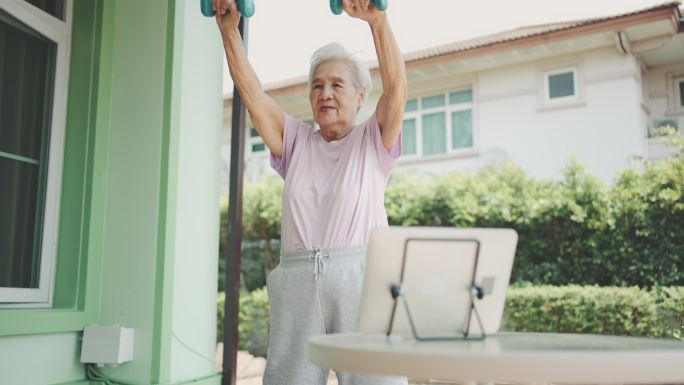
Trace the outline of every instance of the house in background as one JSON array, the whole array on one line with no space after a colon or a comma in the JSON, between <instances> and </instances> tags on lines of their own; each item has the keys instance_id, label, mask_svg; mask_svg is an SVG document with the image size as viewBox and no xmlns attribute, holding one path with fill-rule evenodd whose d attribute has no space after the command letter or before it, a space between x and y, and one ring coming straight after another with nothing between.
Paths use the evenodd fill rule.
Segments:
<instances>
[{"instance_id":1,"label":"house in background","mask_svg":"<svg viewBox=\"0 0 684 385\"><path fill-rule=\"evenodd\" d=\"M145 384L175 383L218 384L221 376L214 370L219 212L218 163L222 108L221 104L222 48L214 20L202 17L197 1L23 0L1 0L0 5L0 385L98 384L80 359L82 330L88 325L119 326L135 329L133 361L99 368L100 374L124 383ZM113 349L113 344L98 344L98 349Z\"/></svg>"},{"instance_id":2,"label":"house in background","mask_svg":"<svg viewBox=\"0 0 684 385\"><path fill-rule=\"evenodd\" d=\"M610 183L616 174L637 159L658 160L666 154L667 149L659 139L652 137L652 128L670 124L684 132L684 24L679 0L618 15L526 27L405 54L409 91L403 129L403 156L398 163L398 171L413 169L419 172L438 174L453 170L471 170L508 159L524 167L535 178L556 178L570 157L574 156L602 180ZM304 121L312 121L308 100L307 77L300 77L265 86L267 92L290 114ZM245 176L252 182L273 171L269 168L268 151L254 129L247 137ZM372 113L381 89L376 62L371 65L375 87L368 102L358 116L363 119ZM222 152L225 164L228 160L231 98L224 101L225 116ZM227 186L227 167L224 163L221 187Z\"/></svg>"}]
</instances>

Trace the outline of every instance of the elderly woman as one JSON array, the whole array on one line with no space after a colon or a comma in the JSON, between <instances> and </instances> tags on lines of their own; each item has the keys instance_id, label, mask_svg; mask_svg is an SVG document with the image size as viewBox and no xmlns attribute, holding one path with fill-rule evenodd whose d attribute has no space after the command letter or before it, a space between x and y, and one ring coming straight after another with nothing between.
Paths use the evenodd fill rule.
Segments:
<instances>
[{"instance_id":1,"label":"elderly woman","mask_svg":"<svg viewBox=\"0 0 684 385\"><path fill-rule=\"evenodd\" d=\"M371 229L388 226L384 203L384 191L392 168L401 151L401 129L407 94L405 67L385 12L379 11L367 0L344 0L343 9L349 16L366 21L371 30L378 59L383 92L373 114L359 125L356 121L358 111L371 92L371 77L367 65L353 57L338 44L325 45L313 54L309 76L309 101L318 130L286 114L264 91L247 58L238 30L239 14L234 0L213 0L231 75L249 112L254 126L271 152L271 166L283 177L281 258L279 266L268 275L267 283L271 306L271 326L264 384L297 385L326 384L328 371L309 364L306 355L307 339L312 335L352 331L356 328L365 261L365 248ZM340 384L406 384L405 378L374 377L336 373Z\"/></svg>"}]
</instances>

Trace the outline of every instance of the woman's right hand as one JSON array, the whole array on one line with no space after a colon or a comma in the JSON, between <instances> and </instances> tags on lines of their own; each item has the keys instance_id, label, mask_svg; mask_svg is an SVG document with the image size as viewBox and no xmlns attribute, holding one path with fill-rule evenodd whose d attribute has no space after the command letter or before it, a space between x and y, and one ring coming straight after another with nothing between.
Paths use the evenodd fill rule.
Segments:
<instances>
[{"instance_id":1,"label":"woman's right hand","mask_svg":"<svg viewBox=\"0 0 684 385\"><path fill-rule=\"evenodd\" d=\"M235 0L211 0L216 14L216 21L222 34L231 30L237 30L241 16Z\"/></svg>"}]
</instances>

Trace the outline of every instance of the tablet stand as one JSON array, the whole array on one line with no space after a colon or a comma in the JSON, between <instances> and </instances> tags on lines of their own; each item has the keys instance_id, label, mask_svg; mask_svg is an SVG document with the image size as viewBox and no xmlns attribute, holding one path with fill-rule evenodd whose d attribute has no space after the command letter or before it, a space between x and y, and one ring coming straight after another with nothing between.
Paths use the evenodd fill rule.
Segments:
<instances>
[{"instance_id":1,"label":"tablet stand","mask_svg":"<svg viewBox=\"0 0 684 385\"><path fill-rule=\"evenodd\" d=\"M477 299L480 300L487 294L481 285L476 284L475 279L477 271L480 247L480 243L478 239L461 238L407 238L404 244L400 283L391 285L390 292L394 301L389 326L386 334L389 338L392 332L399 299L401 299L404 305L413 336L416 340L421 341L460 340L481 340L486 337L483 325L475 303ZM420 336L413 321L408 304L404 295L405 294L403 286L405 277L406 263L408 244L416 241L464 242L475 244L474 264L470 288L470 304L467 317L466 327L461 336L429 336L431 337ZM474 313L481 331L481 335L475 336L470 336L470 321Z\"/></svg>"}]
</instances>

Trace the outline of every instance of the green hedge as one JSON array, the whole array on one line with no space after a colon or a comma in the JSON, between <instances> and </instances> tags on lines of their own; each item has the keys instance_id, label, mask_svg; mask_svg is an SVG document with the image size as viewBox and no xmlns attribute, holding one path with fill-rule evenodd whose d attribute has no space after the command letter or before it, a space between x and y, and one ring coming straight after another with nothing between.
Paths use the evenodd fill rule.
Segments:
<instances>
[{"instance_id":1,"label":"green hedge","mask_svg":"<svg viewBox=\"0 0 684 385\"><path fill-rule=\"evenodd\" d=\"M469 227L506 227L516 229L520 235L511 281L559 285L574 284L596 284L604 286L684 286L684 156L681 152L677 157L651 164L647 163L625 170L619 174L614 185L608 186L596 178L576 161L569 162L560 180L539 180L532 178L520 167L513 164L487 168L475 173L454 172L438 178L407 174L396 174L391 180L386 192L385 202L390 224L406 226L420 225ZM260 183L247 186L244 195L244 235L243 282L248 290L264 286L266 274L278 263L282 182L279 178L268 178Z\"/></svg>"},{"instance_id":2,"label":"green hedge","mask_svg":"<svg viewBox=\"0 0 684 385\"><path fill-rule=\"evenodd\" d=\"M577 333L623 335L674 338L681 339L684 331L684 287L669 287L647 290L636 287L623 288L588 286L567 286L563 287L545 286L510 288L507 294L503 325L503 329L515 331Z\"/></svg>"},{"instance_id":3,"label":"green hedge","mask_svg":"<svg viewBox=\"0 0 684 385\"><path fill-rule=\"evenodd\" d=\"M660 337L682 339L684 335L684 287L672 287L648 289L587 286L530 286L528 287L512 287L508 290L502 330L514 331L580 333ZM265 288L250 293L244 292L241 296L241 306L239 315L240 349L249 350L252 354L264 356L266 352L269 326L269 304ZM218 320L219 340L222 339L221 329L223 322L223 292L218 295Z\"/></svg>"}]
</instances>

